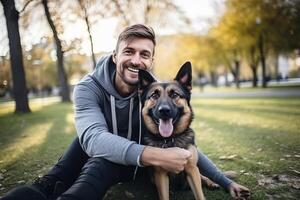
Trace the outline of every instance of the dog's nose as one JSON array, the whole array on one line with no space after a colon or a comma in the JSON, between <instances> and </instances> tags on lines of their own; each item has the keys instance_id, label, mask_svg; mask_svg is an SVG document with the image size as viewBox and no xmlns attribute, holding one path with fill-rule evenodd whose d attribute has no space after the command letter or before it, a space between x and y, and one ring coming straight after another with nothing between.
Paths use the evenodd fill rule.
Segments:
<instances>
[{"instance_id":1,"label":"dog's nose","mask_svg":"<svg viewBox=\"0 0 300 200\"><path fill-rule=\"evenodd\" d=\"M165 117L169 117L171 112L171 109L169 105L160 105L158 109L160 116L160 117L164 118Z\"/></svg>"}]
</instances>

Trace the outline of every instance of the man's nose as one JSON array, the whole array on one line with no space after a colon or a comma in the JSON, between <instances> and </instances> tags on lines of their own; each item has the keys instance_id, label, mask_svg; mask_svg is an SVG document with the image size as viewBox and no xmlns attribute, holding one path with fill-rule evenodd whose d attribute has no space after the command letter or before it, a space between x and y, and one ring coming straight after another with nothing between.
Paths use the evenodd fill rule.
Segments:
<instances>
[{"instance_id":1,"label":"man's nose","mask_svg":"<svg viewBox=\"0 0 300 200\"><path fill-rule=\"evenodd\" d=\"M139 54L140 53L135 53L132 58L131 61L133 65L140 65L141 63L141 58Z\"/></svg>"}]
</instances>

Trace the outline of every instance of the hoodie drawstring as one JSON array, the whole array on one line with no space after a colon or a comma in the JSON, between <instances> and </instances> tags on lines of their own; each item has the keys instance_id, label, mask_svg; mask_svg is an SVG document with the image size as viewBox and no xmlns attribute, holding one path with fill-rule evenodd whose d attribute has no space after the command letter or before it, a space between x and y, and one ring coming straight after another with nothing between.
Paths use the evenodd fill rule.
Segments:
<instances>
[{"instance_id":1,"label":"hoodie drawstring","mask_svg":"<svg viewBox=\"0 0 300 200\"><path fill-rule=\"evenodd\" d=\"M110 94L111 110L112 120L113 130L113 134L119 135L118 134L117 121L116 114L115 97L111 95ZM132 134L132 116L133 108L134 98L132 98L130 99L129 112L128 131L127 138L129 140L131 140ZM138 108L139 122L139 133L138 144L141 144L141 107L140 94L138 94L138 100L139 104ZM136 166L134 173L133 180L135 180L138 168L138 166Z\"/></svg>"},{"instance_id":2,"label":"hoodie drawstring","mask_svg":"<svg viewBox=\"0 0 300 200\"><path fill-rule=\"evenodd\" d=\"M141 115L142 109L141 111L142 106L140 97L140 93L138 93L139 111L138 109L139 121L139 137L138 144L141 144ZM133 180L135 180L138 169L139 166L136 166L134 173Z\"/></svg>"},{"instance_id":3,"label":"hoodie drawstring","mask_svg":"<svg viewBox=\"0 0 300 200\"><path fill-rule=\"evenodd\" d=\"M129 115L128 129L128 133L127 138L129 140L131 140L132 134L132 118L133 104L133 100L135 99L131 98L130 100Z\"/></svg>"},{"instance_id":4,"label":"hoodie drawstring","mask_svg":"<svg viewBox=\"0 0 300 200\"><path fill-rule=\"evenodd\" d=\"M112 122L113 130L113 134L119 135L118 134L117 119L116 114L115 97L111 95L110 94L111 110ZM133 108L134 98L132 98L130 99L129 112L128 129L127 138L129 140L131 140L132 136L132 118ZM141 137L139 133L139 145L141 140L140 136ZM139 119L140 121L140 116Z\"/></svg>"},{"instance_id":5,"label":"hoodie drawstring","mask_svg":"<svg viewBox=\"0 0 300 200\"><path fill-rule=\"evenodd\" d=\"M118 134L117 122L116 115L115 101L115 97L111 95L110 94L111 109L112 120L113 130L113 134L119 135Z\"/></svg>"}]
</instances>

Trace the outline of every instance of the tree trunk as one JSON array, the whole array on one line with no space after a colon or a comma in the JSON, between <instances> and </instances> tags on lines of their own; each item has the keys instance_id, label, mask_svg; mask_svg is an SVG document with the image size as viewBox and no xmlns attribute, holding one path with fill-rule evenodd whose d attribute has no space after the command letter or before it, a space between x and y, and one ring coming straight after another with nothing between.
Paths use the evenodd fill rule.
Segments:
<instances>
[{"instance_id":1,"label":"tree trunk","mask_svg":"<svg viewBox=\"0 0 300 200\"><path fill-rule=\"evenodd\" d=\"M210 70L210 73L209 71L212 86L217 87L218 86L217 82L216 78L217 80L216 75L216 73L212 70Z\"/></svg>"},{"instance_id":2,"label":"tree trunk","mask_svg":"<svg viewBox=\"0 0 300 200\"><path fill-rule=\"evenodd\" d=\"M255 55L256 49L255 45L254 47L253 45L250 49L250 66L252 73L252 87L257 87L257 83L258 79L257 76L257 72L258 60Z\"/></svg>"},{"instance_id":3,"label":"tree trunk","mask_svg":"<svg viewBox=\"0 0 300 200\"><path fill-rule=\"evenodd\" d=\"M60 40L58 36L58 33L55 26L50 14L48 4L48 0L42 0L42 2L45 12L47 20L50 26L53 33L54 39L55 39L56 49L57 60L58 74L61 89L60 93L61 92L62 101L65 102L69 102L70 100L70 92L67 78L64 67L64 57L62 49L62 45Z\"/></svg>"},{"instance_id":4,"label":"tree trunk","mask_svg":"<svg viewBox=\"0 0 300 200\"><path fill-rule=\"evenodd\" d=\"M252 75L253 73L252 83L252 87L257 87L257 66L251 65Z\"/></svg>"},{"instance_id":5,"label":"tree trunk","mask_svg":"<svg viewBox=\"0 0 300 200\"><path fill-rule=\"evenodd\" d=\"M225 76L224 74L225 80L225 86L228 87L230 86L228 78L228 70L226 66L225 68Z\"/></svg>"},{"instance_id":6,"label":"tree trunk","mask_svg":"<svg viewBox=\"0 0 300 200\"><path fill-rule=\"evenodd\" d=\"M277 53L276 52L274 58L275 56L275 63L274 61L275 69L275 78L278 83L280 81L279 66L279 54Z\"/></svg>"},{"instance_id":7,"label":"tree trunk","mask_svg":"<svg viewBox=\"0 0 300 200\"><path fill-rule=\"evenodd\" d=\"M27 94L28 92L26 85L25 72L24 70L23 59L21 44L19 30L18 22L19 18L19 13L16 9L14 0L1 0L2 6L3 4L4 13L6 20L7 29L9 42L10 53L11 67L13 82L13 94L15 101L15 112L19 113L29 113L30 111Z\"/></svg>"},{"instance_id":8,"label":"tree trunk","mask_svg":"<svg viewBox=\"0 0 300 200\"><path fill-rule=\"evenodd\" d=\"M235 65L235 80L236 88L239 89L240 87L240 82L239 77L240 79L239 75L240 77L240 62L237 60L234 61Z\"/></svg>"},{"instance_id":9,"label":"tree trunk","mask_svg":"<svg viewBox=\"0 0 300 200\"><path fill-rule=\"evenodd\" d=\"M264 43L263 36L264 35L260 34L259 39L259 49L261 62L262 70L262 87L265 88L267 87L266 72L265 56L264 51Z\"/></svg>"},{"instance_id":10,"label":"tree trunk","mask_svg":"<svg viewBox=\"0 0 300 200\"><path fill-rule=\"evenodd\" d=\"M88 14L86 9L82 1L83 0L78 0L81 8L82 9L84 13L84 17L88 32L89 36L89 38L91 49L92 56L93 66L94 70L96 67L96 60L94 50L94 45L92 37L90 28L90 24Z\"/></svg>"}]
</instances>

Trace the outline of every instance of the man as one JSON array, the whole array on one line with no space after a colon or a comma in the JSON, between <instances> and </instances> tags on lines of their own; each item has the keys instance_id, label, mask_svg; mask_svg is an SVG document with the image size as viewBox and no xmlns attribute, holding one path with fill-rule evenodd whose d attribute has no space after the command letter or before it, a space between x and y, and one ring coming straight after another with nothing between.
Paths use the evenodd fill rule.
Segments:
<instances>
[{"instance_id":1,"label":"man","mask_svg":"<svg viewBox=\"0 0 300 200\"><path fill-rule=\"evenodd\" d=\"M138 69L151 70L153 63L153 58L156 44L154 31L149 27L140 24L136 24L125 29L119 36L116 48L112 55L104 57L98 63L96 69L76 86L74 93L75 115L75 123L78 136L58 162L45 176L38 180L30 186L24 186L11 191L4 199L17 199L21 197L29 199L53 199L59 196L58 200L71 199L101 199L112 185L131 180L135 177L139 166L158 166L175 173L182 171L191 153L185 149L177 148L170 148L164 149L141 145L142 130L139 99L137 93ZM225 177L206 156L199 152L199 159L198 166L202 174L208 177L229 191L234 198L249 196L249 190Z\"/></svg>"}]
</instances>

